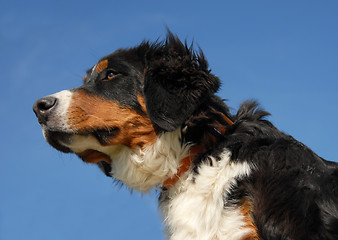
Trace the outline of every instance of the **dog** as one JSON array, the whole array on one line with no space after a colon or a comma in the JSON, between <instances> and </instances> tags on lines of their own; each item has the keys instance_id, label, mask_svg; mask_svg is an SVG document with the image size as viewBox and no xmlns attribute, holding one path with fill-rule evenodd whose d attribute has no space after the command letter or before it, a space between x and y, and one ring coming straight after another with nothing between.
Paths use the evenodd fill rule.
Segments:
<instances>
[{"instance_id":1,"label":"dog","mask_svg":"<svg viewBox=\"0 0 338 240\"><path fill-rule=\"evenodd\" d=\"M195 49L169 31L164 41L144 41L136 47L118 50L100 59L97 64L88 70L80 87L59 92L37 100L33 105L33 109L43 130L44 139L52 146L63 153L74 153L87 163L97 164L104 173L131 188L144 193L154 188L160 191L159 207L163 215L168 240L185 240L189 239L210 240L228 239L235 240L280 239L319 239L338 240L338 164L324 160L303 144L279 130L265 118L270 114L263 110L253 101L246 101L239 108L237 114L231 114L225 102L215 94L220 86L220 79L212 74L203 52Z\"/></svg>"}]
</instances>

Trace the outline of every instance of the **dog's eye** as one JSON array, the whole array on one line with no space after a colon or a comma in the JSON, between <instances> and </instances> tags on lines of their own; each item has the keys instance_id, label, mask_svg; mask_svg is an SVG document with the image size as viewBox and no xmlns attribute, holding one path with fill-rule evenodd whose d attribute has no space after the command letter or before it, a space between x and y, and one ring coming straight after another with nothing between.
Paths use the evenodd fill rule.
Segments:
<instances>
[{"instance_id":1,"label":"dog's eye","mask_svg":"<svg viewBox=\"0 0 338 240\"><path fill-rule=\"evenodd\" d=\"M110 80L111 79L115 77L117 75L115 73L111 71L107 71L106 75L106 79Z\"/></svg>"}]
</instances>

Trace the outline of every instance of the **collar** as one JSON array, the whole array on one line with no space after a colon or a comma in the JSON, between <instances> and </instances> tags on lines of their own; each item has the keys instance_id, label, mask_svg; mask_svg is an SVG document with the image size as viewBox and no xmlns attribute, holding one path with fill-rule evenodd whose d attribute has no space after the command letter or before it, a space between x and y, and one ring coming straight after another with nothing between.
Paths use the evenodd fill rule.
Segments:
<instances>
[{"instance_id":1,"label":"collar","mask_svg":"<svg viewBox=\"0 0 338 240\"><path fill-rule=\"evenodd\" d=\"M199 145L195 145L190 151L188 156L182 159L180 163L180 167L177 169L177 173L173 176L172 177L165 180L162 185L162 189L164 190L168 190L179 180L182 175L190 169L191 164L197 156L201 153L206 150L206 146L203 143ZM221 135L223 136L226 131L226 126L221 126L221 127L213 129L213 133L210 134L210 138L213 143L215 143L217 139L215 135ZM222 117L225 121L225 125L230 126L231 126L235 123L229 117L222 113Z\"/></svg>"}]
</instances>

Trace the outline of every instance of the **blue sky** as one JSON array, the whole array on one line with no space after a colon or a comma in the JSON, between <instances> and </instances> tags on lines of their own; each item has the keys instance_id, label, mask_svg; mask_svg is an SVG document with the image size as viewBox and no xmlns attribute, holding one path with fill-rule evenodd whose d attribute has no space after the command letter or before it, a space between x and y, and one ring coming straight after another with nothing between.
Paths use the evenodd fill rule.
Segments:
<instances>
[{"instance_id":1,"label":"blue sky","mask_svg":"<svg viewBox=\"0 0 338 240\"><path fill-rule=\"evenodd\" d=\"M32 104L40 97L80 85L85 71L101 57L119 48L134 46L144 39L154 40L164 37L166 25L183 39L194 40L203 50L208 59L213 73L220 77L223 83L219 95L229 100L228 104L235 110L244 99L257 99L272 115L269 119L279 128L303 142L324 158L337 161L338 105L338 4L337 0L316 1L312 0L286 1L249 0L233 1L96 1L48 1L0 1L0 64L1 68L0 109L1 113L0 218L0 240L30 239L34 240L57 239L67 240L80 239L164 239L154 192L144 196L116 186L95 167L84 163L74 156L60 153L50 147L43 139L40 128L32 111Z\"/></svg>"}]
</instances>

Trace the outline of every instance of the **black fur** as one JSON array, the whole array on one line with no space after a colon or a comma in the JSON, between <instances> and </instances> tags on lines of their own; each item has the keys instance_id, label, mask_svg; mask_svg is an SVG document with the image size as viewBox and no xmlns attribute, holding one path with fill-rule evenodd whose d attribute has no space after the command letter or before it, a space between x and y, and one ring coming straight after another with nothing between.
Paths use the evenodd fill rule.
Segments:
<instances>
[{"instance_id":1,"label":"black fur","mask_svg":"<svg viewBox=\"0 0 338 240\"><path fill-rule=\"evenodd\" d=\"M199 55L192 50L192 46L188 48L187 44L182 44L180 40L169 32L166 42L162 44L153 45L147 54L147 61L145 78L144 83L144 94L146 101L147 110L151 120L164 130L169 131L173 131L183 124L184 121L188 119L199 105L217 91L220 85L219 79L210 73L207 62L201 50Z\"/></svg>"},{"instance_id":2,"label":"black fur","mask_svg":"<svg viewBox=\"0 0 338 240\"><path fill-rule=\"evenodd\" d=\"M228 204L237 204L244 198L248 198L253 205L252 217L262 239L338 239L338 167L336 163L325 161L304 145L288 135L284 134L277 129L268 121L263 119L268 113L257 109L257 104L253 102L245 102L238 111L235 123L228 131L224 140L217 148L213 154L216 155L225 148L230 149L232 154L232 161L241 162L245 161L255 166L255 172L247 179L243 179L234 189L228 200Z\"/></svg>"}]
</instances>

